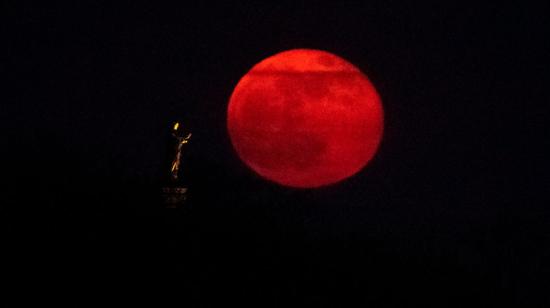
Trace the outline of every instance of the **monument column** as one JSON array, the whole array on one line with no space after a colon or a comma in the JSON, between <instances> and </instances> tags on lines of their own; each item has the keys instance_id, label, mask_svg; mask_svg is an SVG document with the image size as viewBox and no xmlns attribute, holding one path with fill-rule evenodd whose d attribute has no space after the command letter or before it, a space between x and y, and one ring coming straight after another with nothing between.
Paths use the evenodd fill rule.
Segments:
<instances>
[{"instance_id":1,"label":"monument column","mask_svg":"<svg viewBox=\"0 0 550 308\"><path fill-rule=\"evenodd\" d=\"M162 199L166 208L177 208L183 205L187 199L188 187L184 185L181 179L181 160L184 147L189 143L192 135L190 132L185 132L183 128L179 122L175 122L173 125L171 134L173 143L171 151L171 160L168 181L162 188Z\"/></svg>"}]
</instances>

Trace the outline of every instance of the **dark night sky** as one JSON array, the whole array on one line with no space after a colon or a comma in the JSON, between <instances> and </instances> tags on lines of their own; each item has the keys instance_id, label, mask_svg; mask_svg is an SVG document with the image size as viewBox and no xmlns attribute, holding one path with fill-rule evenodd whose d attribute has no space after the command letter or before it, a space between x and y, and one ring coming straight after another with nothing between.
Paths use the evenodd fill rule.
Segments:
<instances>
[{"instance_id":1,"label":"dark night sky","mask_svg":"<svg viewBox=\"0 0 550 308\"><path fill-rule=\"evenodd\" d=\"M204 4L169 6L131 2L115 5L108 2L69 5L27 4L12 1L3 4L5 64L9 76L0 114L6 159L7 198L4 210L14 255L12 267L41 281L54 274L79 283L95 279L141 282L177 280L182 302L217 298L260 300L259 306L278 306L290 301L334 307L353 302L401 307L408 303L463 305L478 302L492 306L503 303L532 304L549 299L534 293L548 282L549 233L546 228L549 210L539 204L534 191L542 187L542 146L542 98L547 52L548 5L466 5L336 2L328 4ZM291 48L325 49L350 61L367 74L380 93L385 111L385 132L379 152L366 169L340 184L314 190L286 189L259 178L239 161L231 146L225 124L228 99L239 78L263 58ZM157 200L170 121L182 118L194 134L183 163L192 193L188 208L172 212L160 210Z\"/></svg>"}]
</instances>

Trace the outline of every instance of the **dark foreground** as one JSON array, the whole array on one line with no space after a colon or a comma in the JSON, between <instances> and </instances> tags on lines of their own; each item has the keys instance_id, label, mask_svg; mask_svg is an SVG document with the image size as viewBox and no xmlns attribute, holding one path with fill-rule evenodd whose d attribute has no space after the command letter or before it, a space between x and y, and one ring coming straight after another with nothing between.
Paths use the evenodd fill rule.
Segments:
<instances>
[{"instance_id":1,"label":"dark foreground","mask_svg":"<svg viewBox=\"0 0 550 308\"><path fill-rule=\"evenodd\" d=\"M346 203L322 202L323 195L339 193L329 191L310 193L274 189L272 199L263 200L252 195L242 201L230 195L213 194L207 190L195 189L185 209L162 209L154 190L143 187L131 193L126 188L117 193L91 194L79 201L75 200L85 192L74 193L75 203L54 206L46 204L29 212L15 211L6 217L18 218L9 222L10 248L3 252L10 257L11 286L21 287L49 298L66 299L61 293L77 294L78 303L94 299L109 299L112 295L133 301L144 296L152 296L157 299L174 298L182 305L195 304L200 307L228 303L250 303L261 307L282 306L299 303L324 307L353 306L357 304L401 307L407 305L447 306L519 304L544 302L536 288L543 287L544 271L543 254L544 236L535 232L544 222L531 218L529 227L524 217L498 217L491 221L475 221L457 216L451 227L429 221L435 217L426 217L422 223L412 204L395 204L393 209L379 200L367 206L356 206ZM451 217L443 217L448 224Z\"/></svg>"}]
</instances>

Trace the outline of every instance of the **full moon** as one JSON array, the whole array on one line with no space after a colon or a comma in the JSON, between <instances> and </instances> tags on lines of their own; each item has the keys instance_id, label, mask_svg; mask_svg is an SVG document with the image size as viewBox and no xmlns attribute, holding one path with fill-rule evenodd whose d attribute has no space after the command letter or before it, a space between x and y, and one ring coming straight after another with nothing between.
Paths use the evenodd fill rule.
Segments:
<instances>
[{"instance_id":1,"label":"full moon","mask_svg":"<svg viewBox=\"0 0 550 308\"><path fill-rule=\"evenodd\" d=\"M381 141L383 130L383 110L379 95L367 76L351 63L336 55L325 51L308 49L294 49L270 56L252 67L237 84L229 100L227 120L228 133L233 146L241 160L261 177L285 186L300 188L313 188L333 184L348 178L363 169L374 156Z\"/></svg>"}]
</instances>

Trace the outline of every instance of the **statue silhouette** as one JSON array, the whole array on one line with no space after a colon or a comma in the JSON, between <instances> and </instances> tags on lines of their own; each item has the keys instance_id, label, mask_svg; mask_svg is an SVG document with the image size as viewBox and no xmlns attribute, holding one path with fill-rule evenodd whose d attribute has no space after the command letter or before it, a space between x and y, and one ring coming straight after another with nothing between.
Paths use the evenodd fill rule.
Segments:
<instances>
[{"instance_id":1,"label":"statue silhouette","mask_svg":"<svg viewBox=\"0 0 550 308\"><path fill-rule=\"evenodd\" d=\"M180 122L175 122L172 129L172 137L176 142L173 151L174 151L173 156L170 167L170 178L173 182L178 180L181 161L182 152L184 145L188 143L192 135L191 133L185 133L181 127Z\"/></svg>"}]
</instances>

